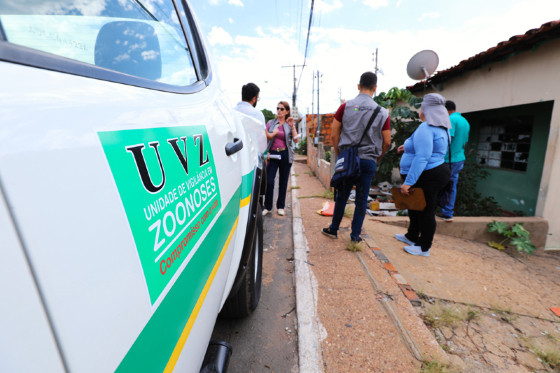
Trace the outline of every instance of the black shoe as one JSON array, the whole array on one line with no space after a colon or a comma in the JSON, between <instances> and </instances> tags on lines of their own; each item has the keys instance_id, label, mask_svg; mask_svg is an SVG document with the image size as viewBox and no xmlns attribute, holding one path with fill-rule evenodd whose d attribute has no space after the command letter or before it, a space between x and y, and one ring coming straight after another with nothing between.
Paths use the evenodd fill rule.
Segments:
<instances>
[{"instance_id":1,"label":"black shoe","mask_svg":"<svg viewBox=\"0 0 560 373\"><path fill-rule=\"evenodd\" d=\"M363 241L364 240L360 237L356 238L351 237L351 242L355 242L358 243Z\"/></svg>"},{"instance_id":2,"label":"black shoe","mask_svg":"<svg viewBox=\"0 0 560 373\"><path fill-rule=\"evenodd\" d=\"M442 219L447 222L451 222L453 221L453 217L447 216L441 213L437 213L436 215L437 217Z\"/></svg>"},{"instance_id":3,"label":"black shoe","mask_svg":"<svg viewBox=\"0 0 560 373\"><path fill-rule=\"evenodd\" d=\"M323 228L322 231L323 234L329 237L334 239L338 238L337 233L330 230L330 228Z\"/></svg>"}]
</instances>

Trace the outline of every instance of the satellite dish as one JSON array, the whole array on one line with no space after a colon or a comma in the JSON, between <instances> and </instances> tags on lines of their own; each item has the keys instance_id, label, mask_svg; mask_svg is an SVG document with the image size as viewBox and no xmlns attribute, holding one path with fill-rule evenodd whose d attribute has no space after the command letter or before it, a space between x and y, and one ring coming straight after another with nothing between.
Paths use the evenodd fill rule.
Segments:
<instances>
[{"instance_id":1,"label":"satellite dish","mask_svg":"<svg viewBox=\"0 0 560 373\"><path fill-rule=\"evenodd\" d=\"M419 80L428 79L435 71L438 65L439 61L438 55L434 51L430 50L424 50L415 54L410 60L407 65L407 73L410 78L415 80Z\"/></svg>"}]
</instances>

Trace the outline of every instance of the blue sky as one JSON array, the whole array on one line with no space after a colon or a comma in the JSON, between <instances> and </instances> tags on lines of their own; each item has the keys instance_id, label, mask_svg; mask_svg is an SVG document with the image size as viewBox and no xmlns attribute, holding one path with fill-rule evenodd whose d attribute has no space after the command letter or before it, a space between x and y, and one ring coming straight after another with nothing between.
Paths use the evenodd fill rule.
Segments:
<instances>
[{"instance_id":1,"label":"blue sky","mask_svg":"<svg viewBox=\"0 0 560 373\"><path fill-rule=\"evenodd\" d=\"M439 56L438 71L457 65L460 61L486 50L505 40L560 17L560 0L472 0L467 2L435 0L315 0L312 26L305 69L297 68L296 75L298 79L297 104L302 115L317 110L316 92L312 97L313 72L319 70L322 74L320 86L320 113L334 112L338 107L341 99L352 99L357 93L356 85L362 72L374 70L373 54L378 47L379 53L378 66L384 74L379 74L378 92L386 91L395 86L402 88L416 83L406 75L406 63L416 52L426 49L434 50ZM293 69L282 66L303 64L311 0L190 0L206 38L224 93L234 105L240 98L240 87L250 80L261 87L261 100L257 107L272 110L280 99L292 103Z\"/></svg>"}]
</instances>

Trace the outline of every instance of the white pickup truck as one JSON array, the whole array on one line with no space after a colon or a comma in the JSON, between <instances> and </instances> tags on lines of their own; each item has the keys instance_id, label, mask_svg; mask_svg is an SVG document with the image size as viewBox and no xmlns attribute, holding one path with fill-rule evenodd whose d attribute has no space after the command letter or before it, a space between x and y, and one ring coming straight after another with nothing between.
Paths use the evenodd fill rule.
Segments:
<instances>
[{"instance_id":1,"label":"white pickup truck","mask_svg":"<svg viewBox=\"0 0 560 373\"><path fill-rule=\"evenodd\" d=\"M217 315L248 316L257 306L260 296L262 261L262 215L259 201L263 186L263 153L267 140L259 122L233 111L223 98L196 21L187 0L0 0L0 298L0 372L195 372L228 362L204 359Z\"/></svg>"}]
</instances>

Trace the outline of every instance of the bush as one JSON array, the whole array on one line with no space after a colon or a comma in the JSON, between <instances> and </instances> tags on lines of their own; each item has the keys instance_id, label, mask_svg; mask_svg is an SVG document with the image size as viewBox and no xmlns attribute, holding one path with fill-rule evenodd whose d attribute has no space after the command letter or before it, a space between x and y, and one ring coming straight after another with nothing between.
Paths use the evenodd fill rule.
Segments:
<instances>
[{"instance_id":1,"label":"bush","mask_svg":"<svg viewBox=\"0 0 560 373\"><path fill-rule=\"evenodd\" d=\"M483 197L476 189L478 182L488 177L489 173L484 167L476 163L476 149L468 145L465 152L466 158L463 170L460 173L457 188L457 194L454 211L456 216L502 216L502 211L499 205L493 197Z\"/></svg>"},{"instance_id":2,"label":"bush","mask_svg":"<svg viewBox=\"0 0 560 373\"><path fill-rule=\"evenodd\" d=\"M488 245L499 250L505 250L507 245L514 247L519 252L524 252L531 254L537 249L530 239L530 233L524 228L522 223L516 223L511 226L504 222L499 222L494 220L493 222L487 224L489 232L496 232L505 238L500 242L490 241Z\"/></svg>"}]
</instances>

